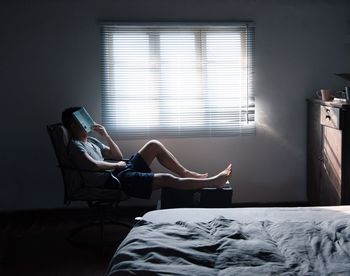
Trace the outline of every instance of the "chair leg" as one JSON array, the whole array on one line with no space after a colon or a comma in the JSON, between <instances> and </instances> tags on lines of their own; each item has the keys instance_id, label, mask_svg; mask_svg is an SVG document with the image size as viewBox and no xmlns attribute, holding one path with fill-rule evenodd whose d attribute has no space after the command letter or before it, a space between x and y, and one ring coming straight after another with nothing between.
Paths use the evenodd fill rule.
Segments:
<instances>
[{"instance_id":1,"label":"chair leg","mask_svg":"<svg viewBox=\"0 0 350 276\"><path fill-rule=\"evenodd\" d=\"M103 237L104 231L104 219L105 221L104 213L100 210L99 209L100 217L100 238L102 245L104 241L104 235Z\"/></svg>"}]
</instances>

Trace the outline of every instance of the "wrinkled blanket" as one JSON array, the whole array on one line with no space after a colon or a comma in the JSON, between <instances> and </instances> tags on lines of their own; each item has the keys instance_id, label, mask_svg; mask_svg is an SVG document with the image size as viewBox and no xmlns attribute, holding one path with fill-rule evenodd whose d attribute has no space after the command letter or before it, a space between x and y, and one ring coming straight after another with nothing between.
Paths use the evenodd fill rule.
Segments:
<instances>
[{"instance_id":1,"label":"wrinkled blanket","mask_svg":"<svg viewBox=\"0 0 350 276\"><path fill-rule=\"evenodd\" d=\"M174 224L166 223L153 223L146 221L142 221L137 224L121 244L112 259L106 275L207 275L339 275L350 275L350 221L345 219L332 221L316 222L275 222L265 221L249 223L243 223L219 217L212 221L204 223L198 223L178 222Z\"/></svg>"}]
</instances>

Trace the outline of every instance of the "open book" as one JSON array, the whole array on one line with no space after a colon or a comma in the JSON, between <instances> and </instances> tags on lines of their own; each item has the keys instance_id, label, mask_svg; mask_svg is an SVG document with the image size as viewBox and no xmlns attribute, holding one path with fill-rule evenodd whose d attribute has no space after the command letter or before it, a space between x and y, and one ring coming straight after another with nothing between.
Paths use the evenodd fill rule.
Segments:
<instances>
[{"instance_id":1,"label":"open book","mask_svg":"<svg viewBox=\"0 0 350 276\"><path fill-rule=\"evenodd\" d=\"M74 112L73 111L73 115L82 127L87 133L91 132L92 129L94 124L95 124L92 118L83 106L82 108Z\"/></svg>"}]
</instances>

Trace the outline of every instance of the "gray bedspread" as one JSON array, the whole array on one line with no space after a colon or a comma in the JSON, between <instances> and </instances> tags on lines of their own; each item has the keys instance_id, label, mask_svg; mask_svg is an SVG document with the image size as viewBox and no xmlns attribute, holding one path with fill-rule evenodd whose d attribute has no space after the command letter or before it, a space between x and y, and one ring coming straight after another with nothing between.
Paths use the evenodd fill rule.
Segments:
<instances>
[{"instance_id":1,"label":"gray bedspread","mask_svg":"<svg viewBox=\"0 0 350 276\"><path fill-rule=\"evenodd\" d=\"M146 221L141 221L134 227L115 253L108 268L107 275L249 275L350 275L350 221L345 219L331 221L317 222L272 222L268 221L254 222L248 224L219 217L209 222L199 223L178 222L174 224L168 223L153 223Z\"/></svg>"}]
</instances>

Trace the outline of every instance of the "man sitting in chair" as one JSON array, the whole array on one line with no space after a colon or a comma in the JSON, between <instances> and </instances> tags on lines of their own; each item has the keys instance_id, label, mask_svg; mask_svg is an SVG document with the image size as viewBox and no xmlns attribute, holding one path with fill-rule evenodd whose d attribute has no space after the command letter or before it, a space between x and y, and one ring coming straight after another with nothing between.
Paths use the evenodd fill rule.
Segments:
<instances>
[{"instance_id":1,"label":"man sitting in chair","mask_svg":"<svg viewBox=\"0 0 350 276\"><path fill-rule=\"evenodd\" d=\"M221 172L212 177L208 177L208 173L202 174L186 169L162 143L156 140L152 140L148 142L134 155L128 161L122 161L123 155L119 147L112 139L104 127L98 123L94 125L93 130L99 134L105 141L107 145L103 144L97 139L89 136L73 116L73 112L77 111L81 107L71 107L63 111L62 116L62 123L70 133L72 138L68 146L69 159L80 169L96 171L107 170L111 170L113 175L118 178L122 189L129 196L149 199L152 191L159 188L168 187L178 189L198 189L207 187L222 188L230 177L232 172L231 164ZM119 183L111 176L108 178L100 178L98 185L107 188L118 188ZM151 163L156 159L162 165L175 174L165 173L153 173L150 168ZM105 161L107 159L117 160L115 162Z\"/></svg>"}]
</instances>

